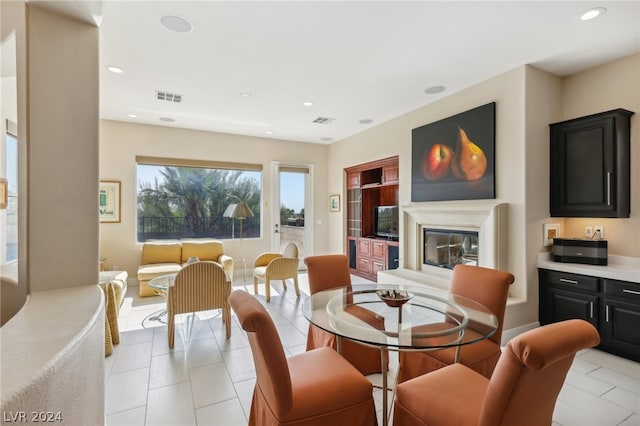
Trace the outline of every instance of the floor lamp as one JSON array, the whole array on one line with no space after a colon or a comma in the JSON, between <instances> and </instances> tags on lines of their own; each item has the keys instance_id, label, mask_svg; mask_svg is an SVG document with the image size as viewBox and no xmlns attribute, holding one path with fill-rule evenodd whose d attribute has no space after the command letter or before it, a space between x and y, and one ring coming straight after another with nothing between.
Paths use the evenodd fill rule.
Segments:
<instances>
[{"instance_id":1,"label":"floor lamp","mask_svg":"<svg viewBox=\"0 0 640 426\"><path fill-rule=\"evenodd\" d=\"M246 282L246 262L243 256L243 223L244 219L255 216L247 204L243 202L238 203L229 205L225 212L224 216L230 217L236 219L240 220L240 252L242 257L241 259L243 263L243 282Z\"/></svg>"}]
</instances>

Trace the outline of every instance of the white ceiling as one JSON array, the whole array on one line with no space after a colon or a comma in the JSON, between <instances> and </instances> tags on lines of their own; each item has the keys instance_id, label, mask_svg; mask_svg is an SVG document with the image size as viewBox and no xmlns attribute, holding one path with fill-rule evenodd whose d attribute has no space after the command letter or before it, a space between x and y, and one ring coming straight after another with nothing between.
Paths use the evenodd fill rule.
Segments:
<instances>
[{"instance_id":1,"label":"white ceiling","mask_svg":"<svg viewBox=\"0 0 640 426\"><path fill-rule=\"evenodd\" d=\"M218 1L103 1L100 30L101 118L327 144L346 137L527 63L563 77L640 51L640 1L459 2L455 1L372 2L304 1L272 2ZM193 24L192 31L185 33L170 32L159 23L165 14L181 15ZM595 5L608 9L599 19L582 23L578 16ZM180 104L156 100L156 89L184 95ZM445 92L428 96L424 90L435 85L447 86ZM328 124L312 123L318 116L336 119ZM125 69L118 75L106 70L111 64ZM160 118L175 119L173 123L162 122ZM313 106L303 106L303 101L313 101ZM368 125L358 122L364 119L373 120ZM246 91L251 97L239 96Z\"/></svg>"}]
</instances>

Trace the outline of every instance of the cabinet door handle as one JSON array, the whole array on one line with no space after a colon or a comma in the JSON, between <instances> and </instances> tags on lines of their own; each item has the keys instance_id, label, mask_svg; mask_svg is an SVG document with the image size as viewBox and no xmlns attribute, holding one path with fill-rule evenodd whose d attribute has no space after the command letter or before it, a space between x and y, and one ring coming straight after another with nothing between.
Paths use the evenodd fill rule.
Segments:
<instances>
[{"instance_id":1,"label":"cabinet door handle","mask_svg":"<svg viewBox=\"0 0 640 426\"><path fill-rule=\"evenodd\" d=\"M622 292L624 293L628 293L636 295L640 295L640 291L638 291L627 289L623 289Z\"/></svg>"},{"instance_id":2,"label":"cabinet door handle","mask_svg":"<svg viewBox=\"0 0 640 426\"><path fill-rule=\"evenodd\" d=\"M610 206L611 204L611 172L607 172L607 205Z\"/></svg>"},{"instance_id":3,"label":"cabinet door handle","mask_svg":"<svg viewBox=\"0 0 640 426\"><path fill-rule=\"evenodd\" d=\"M609 307L610 306L606 305L605 314L605 320L608 324L609 320Z\"/></svg>"},{"instance_id":4,"label":"cabinet door handle","mask_svg":"<svg viewBox=\"0 0 640 426\"><path fill-rule=\"evenodd\" d=\"M561 282L573 284L579 284L579 281L567 279L561 278L558 280Z\"/></svg>"},{"instance_id":5,"label":"cabinet door handle","mask_svg":"<svg viewBox=\"0 0 640 426\"><path fill-rule=\"evenodd\" d=\"M590 302L590 318L593 319L594 311L593 312L594 306L593 302Z\"/></svg>"}]
</instances>

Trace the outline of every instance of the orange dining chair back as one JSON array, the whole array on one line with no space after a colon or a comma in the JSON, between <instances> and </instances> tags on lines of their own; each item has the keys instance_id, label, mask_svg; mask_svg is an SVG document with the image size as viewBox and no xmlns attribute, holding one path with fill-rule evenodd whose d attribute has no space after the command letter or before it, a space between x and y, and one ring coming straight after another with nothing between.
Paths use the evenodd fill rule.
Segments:
<instances>
[{"instance_id":1,"label":"orange dining chair back","mask_svg":"<svg viewBox=\"0 0 640 426\"><path fill-rule=\"evenodd\" d=\"M307 268L310 292L312 295L320 291L336 288L345 288L351 291L351 279L347 256L340 254L306 256L305 261ZM382 372L381 355L380 349L362 345L356 342L343 339L341 343L341 354L364 375ZM307 336L307 350L323 346L337 347L336 336L310 324ZM383 320L367 310L359 309L357 313L352 312L371 324L379 323L379 327L385 328Z\"/></svg>"},{"instance_id":2,"label":"orange dining chair back","mask_svg":"<svg viewBox=\"0 0 640 426\"><path fill-rule=\"evenodd\" d=\"M377 421L371 383L352 366L332 349L325 347L302 353L287 359L276 328L265 307L253 296L243 291L233 291L230 297L230 303L247 335L253 356L256 373L256 379L248 425L253 426L270 426L277 425L306 426L335 425L343 424L369 426L375 426Z\"/></svg>"},{"instance_id":3,"label":"orange dining chair back","mask_svg":"<svg viewBox=\"0 0 640 426\"><path fill-rule=\"evenodd\" d=\"M175 322L175 315L179 314L218 309L222 309L222 318L225 325L226 338L230 338L231 328L231 311L228 299L231 292L231 283L227 278L223 268L220 264L210 261L201 261L188 264L178 272L175 278L174 285L168 288L167 301L168 325L168 343L170 348L174 348Z\"/></svg>"},{"instance_id":4,"label":"orange dining chair back","mask_svg":"<svg viewBox=\"0 0 640 426\"><path fill-rule=\"evenodd\" d=\"M499 325L494 334L489 338L460 348L460 362L489 378L500 356L503 324L505 310L510 285L514 282L514 277L510 272L476 266L464 265L457 265L453 271L451 286L449 292L477 302L485 306L496 316ZM398 381L401 382L437 369L455 362L456 348L449 348L441 350L424 352L400 352L399 361L400 368ZM465 333L474 333L471 329Z\"/></svg>"},{"instance_id":5,"label":"orange dining chair back","mask_svg":"<svg viewBox=\"0 0 640 426\"><path fill-rule=\"evenodd\" d=\"M461 364L453 364L433 372L412 379L398 385L394 407L393 426L437 426L452 425L509 426L513 425L528 426L551 425L556 401L577 351L593 347L599 344L601 338L594 326L583 320L575 319L551 324L523 333L510 341L503 352L490 379Z\"/></svg>"}]
</instances>

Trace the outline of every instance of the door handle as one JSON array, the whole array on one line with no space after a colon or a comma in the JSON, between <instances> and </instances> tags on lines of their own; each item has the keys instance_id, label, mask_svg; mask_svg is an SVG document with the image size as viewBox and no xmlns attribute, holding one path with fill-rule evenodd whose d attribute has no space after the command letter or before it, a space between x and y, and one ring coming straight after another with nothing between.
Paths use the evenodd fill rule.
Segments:
<instances>
[{"instance_id":1,"label":"door handle","mask_svg":"<svg viewBox=\"0 0 640 426\"><path fill-rule=\"evenodd\" d=\"M567 279L561 278L560 279L559 281L566 283L575 284L579 284L579 281Z\"/></svg>"}]
</instances>

